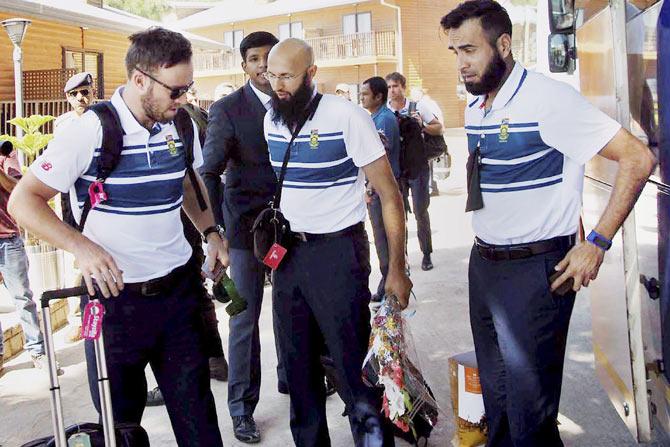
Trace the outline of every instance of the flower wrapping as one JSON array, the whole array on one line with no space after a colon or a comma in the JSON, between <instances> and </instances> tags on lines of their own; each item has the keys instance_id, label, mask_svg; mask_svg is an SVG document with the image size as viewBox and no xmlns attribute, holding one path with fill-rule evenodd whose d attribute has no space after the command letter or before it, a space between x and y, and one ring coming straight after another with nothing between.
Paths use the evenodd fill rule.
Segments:
<instances>
[{"instance_id":1,"label":"flower wrapping","mask_svg":"<svg viewBox=\"0 0 670 447\"><path fill-rule=\"evenodd\" d=\"M371 387L380 387L384 389L383 396L382 413L402 432L412 439L428 438L437 421L440 410L431 391L417 365L417 358L410 332L397 300L395 297L386 297L372 319L372 327L368 353L363 363L362 374L364 382Z\"/></svg>"}]
</instances>

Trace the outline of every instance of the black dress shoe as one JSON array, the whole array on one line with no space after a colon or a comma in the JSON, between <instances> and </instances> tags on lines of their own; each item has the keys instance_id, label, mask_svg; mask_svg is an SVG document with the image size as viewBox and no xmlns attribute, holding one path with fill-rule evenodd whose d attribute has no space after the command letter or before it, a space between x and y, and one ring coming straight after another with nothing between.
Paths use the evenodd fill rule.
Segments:
<instances>
[{"instance_id":1,"label":"black dress shoe","mask_svg":"<svg viewBox=\"0 0 670 447\"><path fill-rule=\"evenodd\" d=\"M289 394L288 385L284 382L278 382L278 392L281 394L287 395Z\"/></svg>"},{"instance_id":2,"label":"black dress shoe","mask_svg":"<svg viewBox=\"0 0 670 447\"><path fill-rule=\"evenodd\" d=\"M232 417L234 434L239 441L246 443L258 443L261 439L260 434L256 426L253 416L249 415Z\"/></svg>"},{"instance_id":3,"label":"black dress shoe","mask_svg":"<svg viewBox=\"0 0 670 447\"><path fill-rule=\"evenodd\" d=\"M160 406L165 404L165 402L161 391L158 386L153 389L148 391L147 395L147 399L146 406Z\"/></svg>"},{"instance_id":4,"label":"black dress shoe","mask_svg":"<svg viewBox=\"0 0 670 447\"><path fill-rule=\"evenodd\" d=\"M210 378L224 382L228 380L228 364L224 355L220 357L214 357L209 359Z\"/></svg>"},{"instance_id":5,"label":"black dress shoe","mask_svg":"<svg viewBox=\"0 0 670 447\"><path fill-rule=\"evenodd\" d=\"M421 266L422 270L427 271L432 270L434 267L431 258L430 254L424 254Z\"/></svg>"}]
</instances>

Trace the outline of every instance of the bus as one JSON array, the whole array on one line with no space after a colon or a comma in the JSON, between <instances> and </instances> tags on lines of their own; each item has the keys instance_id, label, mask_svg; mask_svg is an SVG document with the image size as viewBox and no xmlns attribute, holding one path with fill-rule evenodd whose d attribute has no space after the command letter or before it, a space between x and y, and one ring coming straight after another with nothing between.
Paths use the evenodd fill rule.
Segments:
<instances>
[{"instance_id":1,"label":"bus","mask_svg":"<svg viewBox=\"0 0 670 447\"><path fill-rule=\"evenodd\" d=\"M670 0L548 0L550 34L548 38L549 70L556 73L573 73L578 76L581 93L600 109L615 119L652 149L660 163L647 183L634 209L617 235L596 280L589 287L592 311L592 335L596 374L618 414L638 442L650 442L654 430L666 438L670 430L670 258L670 111ZM608 201L618 165L597 155L587 166L584 187L583 221L587 231L595 226Z\"/></svg>"}]
</instances>

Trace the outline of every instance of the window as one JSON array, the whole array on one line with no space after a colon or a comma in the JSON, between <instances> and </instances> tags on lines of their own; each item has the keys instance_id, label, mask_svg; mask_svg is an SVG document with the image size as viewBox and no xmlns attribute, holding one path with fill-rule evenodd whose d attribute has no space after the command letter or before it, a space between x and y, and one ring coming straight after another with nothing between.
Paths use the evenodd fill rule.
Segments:
<instances>
[{"instance_id":1,"label":"window","mask_svg":"<svg viewBox=\"0 0 670 447\"><path fill-rule=\"evenodd\" d=\"M94 88L98 99L104 98L103 55L101 52L83 49L79 49L63 48L63 68L68 69L74 69L78 72L86 71L92 73Z\"/></svg>"},{"instance_id":2,"label":"window","mask_svg":"<svg viewBox=\"0 0 670 447\"><path fill-rule=\"evenodd\" d=\"M224 44L232 48L239 48L240 44L244 37L243 30L233 30L224 32Z\"/></svg>"},{"instance_id":3,"label":"window","mask_svg":"<svg viewBox=\"0 0 670 447\"><path fill-rule=\"evenodd\" d=\"M371 15L370 11L365 13L349 14L343 16L343 34L366 33L371 32Z\"/></svg>"},{"instance_id":4,"label":"window","mask_svg":"<svg viewBox=\"0 0 670 447\"><path fill-rule=\"evenodd\" d=\"M284 23L279 25L279 40L283 40L291 37L294 38L304 38L303 27L303 22L292 22L290 23Z\"/></svg>"}]
</instances>

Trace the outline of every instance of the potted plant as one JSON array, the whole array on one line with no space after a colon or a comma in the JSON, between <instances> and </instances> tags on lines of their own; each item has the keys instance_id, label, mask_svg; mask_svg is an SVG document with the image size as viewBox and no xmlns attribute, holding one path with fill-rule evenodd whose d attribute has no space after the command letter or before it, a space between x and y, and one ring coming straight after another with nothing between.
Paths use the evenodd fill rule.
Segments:
<instances>
[{"instance_id":1,"label":"potted plant","mask_svg":"<svg viewBox=\"0 0 670 447\"><path fill-rule=\"evenodd\" d=\"M45 290L62 288L63 264L63 252L47 242L43 241L26 231L22 230L25 243L25 247L29 262L29 278L32 291L37 297ZM1 135L0 139L9 140L24 156L22 171L25 172L30 165L53 138L53 134L46 134L41 132L41 127L55 118L49 115L33 115L28 117L16 117L8 121L13 125L20 128L24 131L24 136L18 137L7 135ZM58 201L52 199L49 204L53 209Z\"/></svg>"}]
</instances>

